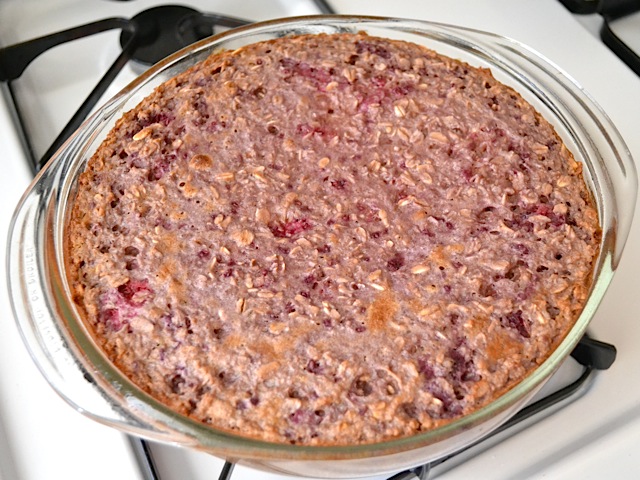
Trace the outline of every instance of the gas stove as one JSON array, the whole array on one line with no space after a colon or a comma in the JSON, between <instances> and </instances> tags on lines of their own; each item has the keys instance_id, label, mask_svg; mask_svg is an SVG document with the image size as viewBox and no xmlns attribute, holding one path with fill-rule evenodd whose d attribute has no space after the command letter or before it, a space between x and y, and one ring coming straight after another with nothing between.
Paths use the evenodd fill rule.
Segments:
<instances>
[{"instance_id":1,"label":"gas stove","mask_svg":"<svg viewBox=\"0 0 640 480\"><path fill-rule=\"evenodd\" d=\"M640 263L640 226L636 218L619 271L589 330L592 336L615 345L619 356L608 371L587 374L579 363L570 358L537 399L551 398L559 401L545 411L530 418L527 410L521 416L523 421L455 457L411 473L399 473L396 478L581 478L585 477L630 478L640 474L640 460L634 453L640 442L640 382L636 382L635 366L640 363L640 327L634 319L640 311L640 299L635 293L633 265ZM130 2L59 0L44 3L33 0L4 0L0 5L0 46L11 45L54 32L109 19L101 33L53 48L37 58L8 86L5 82L0 100L0 154L2 158L0 232L6 232L12 211L40 163L52 153L51 145L72 126L79 107L87 112L106 101L164 52L153 52L149 56L120 62L130 34L138 27L130 23L165 3L160 0L135 0ZM206 454L131 438L81 416L53 393L30 359L12 319L3 275L0 281L0 300L2 308L0 346L0 480L55 478L195 479L291 478L256 471L244 466L235 466ZM195 35L207 35L213 30L233 27L244 21L329 12L414 18L466 26L511 37L533 47L566 71L594 97L616 124L635 159L640 158L640 138L634 134L640 121L640 78L598 39L599 15L573 15L557 0L531 2L504 0L477 0L367 2L360 0L254 0L242 2L223 0L182 1L176 8L202 12ZM96 90L101 77L111 69L114 79ZM570 396L563 397L567 384L575 386ZM0 236L0 251L5 243L6 233ZM368 478L378 480L389 478L388 474Z\"/></svg>"}]
</instances>

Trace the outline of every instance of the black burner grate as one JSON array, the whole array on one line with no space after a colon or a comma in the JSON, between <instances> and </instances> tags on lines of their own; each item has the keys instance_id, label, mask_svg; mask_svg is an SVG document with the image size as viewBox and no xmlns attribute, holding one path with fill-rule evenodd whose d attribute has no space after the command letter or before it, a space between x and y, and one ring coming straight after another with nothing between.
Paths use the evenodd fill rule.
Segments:
<instances>
[{"instance_id":1,"label":"black burner grate","mask_svg":"<svg viewBox=\"0 0 640 480\"><path fill-rule=\"evenodd\" d=\"M600 31L600 36L603 42L623 61L638 75L640 75L640 52L635 51L622 39L615 32L614 25L616 21L640 11L640 0L560 0L563 5L571 12L577 14L599 14L602 18L602 25Z\"/></svg>"},{"instance_id":2,"label":"black burner grate","mask_svg":"<svg viewBox=\"0 0 640 480\"><path fill-rule=\"evenodd\" d=\"M105 19L0 49L0 82L6 82L11 94L11 81L17 79L34 59L55 46L110 30L121 29L120 43L123 50L42 157L36 158L26 136L27 148L31 153L32 167L35 174L65 141L81 124L125 65L132 61L146 68L175 51L212 34L216 28L233 28L251 23L247 20L216 14L204 13L185 7L169 5L157 7L146 10L129 19L117 17ZM388 480L424 480L430 477L436 467L457 463L481 444L500 440L526 426L528 420L552 413L579 396L585 389L594 371L607 369L615 361L616 347L584 336L571 354L583 367L583 372L574 382L524 408L499 428L483 439L459 452L418 467L394 475ZM161 480L149 445L146 441L136 437L129 438L144 480ZM226 461L218 476L218 480L231 480L234 464ZM336 13L325 0L313 0L320 12L326 14ZM17 110L16 115L24 134L25 128ZM561 0L570 3L580 3L579 0Z\"/></svg>"}]
</instances>

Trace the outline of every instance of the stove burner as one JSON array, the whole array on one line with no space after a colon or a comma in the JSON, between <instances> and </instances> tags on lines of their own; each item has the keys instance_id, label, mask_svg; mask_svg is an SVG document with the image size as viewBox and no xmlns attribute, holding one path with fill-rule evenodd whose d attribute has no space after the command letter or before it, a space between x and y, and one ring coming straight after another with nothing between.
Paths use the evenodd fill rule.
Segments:
<instances>
[{"instance_id":1,"label":"stove burner","mask_svg":"<svg viewBox=\"0 0 640 480\"><path fill-rule=\"evenodd\" d=\"M132 60L146 67L151 66L167 56L195 42L213 34L213 30L201 29L201 24L195 21L197 17L202 16L198 11L184 6L168 5L148 9L134 16L131 20L134 26L134 31L123 30L120 36L120 44L123 49L135 37L136 47L132 55Z\"/></svg>"}]
</instances>

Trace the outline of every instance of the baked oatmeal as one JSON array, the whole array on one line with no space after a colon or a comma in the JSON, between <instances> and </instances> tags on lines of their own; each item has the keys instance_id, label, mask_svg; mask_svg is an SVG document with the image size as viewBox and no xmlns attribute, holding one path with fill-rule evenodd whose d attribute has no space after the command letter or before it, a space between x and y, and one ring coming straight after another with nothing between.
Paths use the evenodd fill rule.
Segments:
<instances>
[{"instance_id":1,"label":"baked oatmeal","mask_svg":"<svg viewBox=\"0 0 640 480\"><path fill-rule=\"evenodd\" d=\"M582 170L549 123L514 90L496 81L488 70L474 67L414 44L357 34L323 34L281 38L214 55L159 87L117 123L82 173L68 224L68 273L75 302L109 359L139 387L178 412L219 429L269 441L310 445L340 445L378 442L426 431L476 410L502 395L544 361L573 325L586 302L600 239L597 211L582 177Z\"/></svg>"}]
</instances>

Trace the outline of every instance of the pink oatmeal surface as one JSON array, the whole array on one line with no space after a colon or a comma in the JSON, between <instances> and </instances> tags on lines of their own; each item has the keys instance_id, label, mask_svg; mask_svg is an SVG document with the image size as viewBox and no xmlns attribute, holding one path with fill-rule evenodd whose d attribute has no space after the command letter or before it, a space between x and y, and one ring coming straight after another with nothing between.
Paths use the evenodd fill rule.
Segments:
<instances>
[{"instance_id":1,"label":"pink oatmeal surface","mask_svg":"<svg viewBox=\"0 0 640 480\"><path fill-rule=\"evenodd\" d=\"M68 228L68 272L75 300L109 359L141 388L179 412L217 428L268 441L313 445L371 443L424 432L471 412L497 398L540 364L569 330L585 304L600 238L597 213L576 162L548 123L513 90L497 82L487 70L474 68L413 44L353 34L288 37L215 55L166 83L120 120L82 173Z\"/></svg>"}]
</instances>

